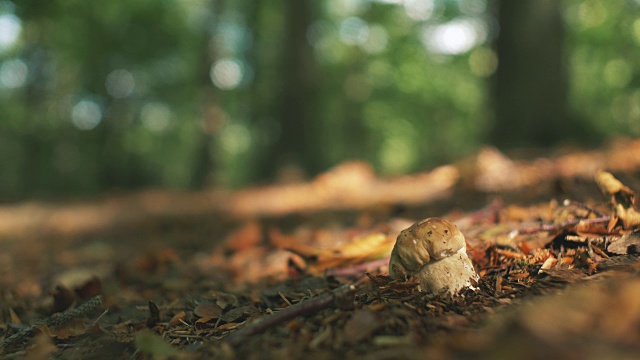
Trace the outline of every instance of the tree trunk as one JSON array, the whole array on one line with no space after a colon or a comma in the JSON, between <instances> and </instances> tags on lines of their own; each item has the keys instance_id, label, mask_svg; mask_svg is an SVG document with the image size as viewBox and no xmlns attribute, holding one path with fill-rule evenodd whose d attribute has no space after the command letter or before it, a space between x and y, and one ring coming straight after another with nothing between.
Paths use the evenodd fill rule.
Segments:
<instances>
[{"instance_id":1,"label":"tree trunk","mask_svg":"<svg viewBox=\"0 0 640 360\"><path fill-rule=\"evenodd\" d=\"M314 173L319 170L318 166L320 149L317 145L319 131L315 108L316 104L316 63L313 56L313 50L306 37L307 31L314 19L313 2L306 0L287 0L286 30L286 42L284 46L282 75L284 81L279 113L281 128L280 138L275 147L275 156L273 164L276 168L285 165L293 165L299 167L308 173Z\"/></svg>"},{"instance_id":2,"label":"tree trunk","mask_svg":"<svg viewBox=\"0 0 640 360\"><path fill-rule=\"evenodd\" d=\"M490 140L499 147L547 146L556 143L572 132L574 127L567 113L567 71L564 55L564 30L561 9L562 2L554 0L501 0L498 4L500 32L497 44L499 64L495 77L494 90L495 122L490 134Z\"/></svg>"}]
</instances>

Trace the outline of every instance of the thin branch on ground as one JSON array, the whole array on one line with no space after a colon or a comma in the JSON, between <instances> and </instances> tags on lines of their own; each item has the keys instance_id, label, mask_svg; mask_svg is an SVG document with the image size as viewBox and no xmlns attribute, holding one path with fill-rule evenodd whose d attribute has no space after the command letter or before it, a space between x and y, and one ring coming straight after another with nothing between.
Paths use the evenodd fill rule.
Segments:
<instances>
[{"instance_id":1,"label":"thin branch on ground","mask_svg":"<svg viewBox=\"0 0 640 360\"><path fill-rule=\"evenodd\" d=\"M588 211L594 214L599 217L603 217L607 215L595 209L584 203L568 199L565 199L563 202L564 207L569 206L574 206Z\"/></svg>"},{"instance_id":2,"label":"thin branch on ground","mask_svg":"<svg viewBox=\"0 0 640 360\"><path fill-rule=\"evenodd\" d=\"M296 304L288 307L280 311L267 316L229 335L225 340L232 346L237 346L250 336L262 333L268 329L283 323L296 317L313 314L324 309L329 308L333 305L338 306L342 303L351 299L355 291L355 286L349 284L345 284L327 293Z\"/></svg>"},{"instance_id":3,"label":"thin branch on ground","mask_svg":"<svg viewBox=\"0 0 640 360\"><path fill-rule=\"evenodd\" d=\"M378 269L389 264L389 257L384 258L362 263L346 267L331 269L327 269L327 275L332 276L358 277L364 275L366 271L370 271L374 269Z\"/></svg>"}]
</instances>

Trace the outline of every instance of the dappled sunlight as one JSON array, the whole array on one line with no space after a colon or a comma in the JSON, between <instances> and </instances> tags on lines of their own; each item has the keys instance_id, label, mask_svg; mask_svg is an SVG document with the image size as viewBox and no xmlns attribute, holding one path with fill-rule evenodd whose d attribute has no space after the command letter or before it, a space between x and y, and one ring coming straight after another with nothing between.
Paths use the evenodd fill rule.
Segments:
<instances>
[{"instance_id":1,"label":"dappled sunlight","mask_svg":"<svg viewBox=\"0 0 640 360\"><path fill-rule=\"evenodd\" d=\"M425 27L422 34L422 40L425 47L431 52L435 54L455 55L462 54L467 52L477 45L482 44L486 39L487 35L487 31L482 23L478 21L469 19L457 19L452 21L439 25Z\"/></svg>"},{"instance_id":2,"label":"dappled sunlight","mask_svg":"<svg viewBox=\"0 0 640 360\"><path fill-rule=\"evenodd\" d=\"M171 109L167 104L158 102L149 102L142 107L141 114L141 120L143 125L150 130L154 132L161 132L167 129L167 127L171 125L172 115Z\"/></svg>"},{"instance_id":3,"label":"dappled sunlight","mask_svg":"<svg viewBox=\"0 0 640 360\"><path fill-rule=\"evenodd\" d=\"M434 13L436 5L434 0L407 0L403 2L406 14L413 20L417 21L421 21L428 20Z\"/></svg>"},{"instance_id":4,"label":"dappled sunlight","mask_svg":"<svg viewBox=\"0 0 640 360\"><path fill-rule=\"evenodd\" d=\"M22 23L20 19L16 16L12 14L2 14L0 17L0 53L13 46L18 40L22 31Z\"/></svg>"},{"instance_id":5,"label":"dappled sunlight","mask_svg":"<svg viewBox=\"0 0 640 360\"><path fill-rule=\"evenodd\" d=\"M28 66L23 60L19 59L14 59L3 62L0 66L0 85L5 88L13 89L23 87L26 83L28 78L29 70Z\"/></svg>"},{"instance_id":6,"label":"dappled sunlight","mask_svg":"<svg viewBox=\"0 0 640 360\"><path fill-rule=\"evenodd\" d=\"M367 40L369 36L369 26L365 21L358 17L348 17L340 23L339 30L339 36L341 41L348 45L360 45L364 44Z\"/></svg>"},{"instance_id":7,"label":"dappled sunlight","mask_svg":"<svg viewBox=\"0 0 640 360\"><path fill-rule=\"evenodd\" d=\"M494 85L501 65L496 45L502 27L495 7L487 1L395 0L335 0L298 6L308 12L291 17L285 4L239 3L218 7L215 2L195 1L126 8L118 5L79 4L77 17L69 17L53 2L41 18L28 11L30 5L0 1L0 99L4 122L0 123L0 160L14 171L32 166L42 170L35 177L50 177L57 192L86 194L132 186L189 187L217 185L234 188L275 180L280 170L297 165L299 176L309 178L344 159L362 159L383 175L418 172L475 152L481 144L490 142L497 113ZM632 15L640 6L637 1L569 0L556 8L564 23L565 55L569 82L567 107L573 126L601 139L619 134L640 134L634 84L640 40L640 21ZM0 181L0 192L12 200L40 192L34 182ZM67 167L62 160L72 147L77 154ZM554 138L574 136L568 127L565 134L553 134ZM97 177L114 171L108 182ZM68 179L73 170L83 173ZM40 150L29 152L30 143ZM295 135L288 130L296 123Z\"/></svg>"},{"instance_id":8,"label":"dappled sunlight","mask_svg":"<svg viewBox=\"0 0 640 360\"><path fill-rule=\"evenodd\" d=\"M239 86L243 78L244 71L240 62L234 59L220 59L213 64L211 68L210 75L213 84L222 90L232 90Z\"/></svg>"},{"instance_id":9,"label":"dappled sunlight","mask_svg":"<svg viewBox=\"0 0 640 360\"><path fill-rule=\"evenodd\" d=\"M81 130L91 130L97 127L103 119L103 112L101 107L96 101L89 99L85 99L78 102L73 106L71 114L71 119L75 127Z\"/></svg>"},{"instance_id":10,"label":"dappled sunlight","mask_svg":"<svg viewBox=\"0 0 640 360\"><path fill-rule=\"evenodd\" d=\"M108 93L115 98L119 99L128 97L132 94L135 88L135 80L133 75L128 71L124 69L116 69L111 72L106 78L105 82L105 86Z\"/></svg>"}]
</instances>

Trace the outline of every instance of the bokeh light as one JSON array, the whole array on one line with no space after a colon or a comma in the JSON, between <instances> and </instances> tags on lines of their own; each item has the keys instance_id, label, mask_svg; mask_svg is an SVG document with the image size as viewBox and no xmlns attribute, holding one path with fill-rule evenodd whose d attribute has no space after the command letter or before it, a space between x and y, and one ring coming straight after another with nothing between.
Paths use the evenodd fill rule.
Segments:
<instances>
[{"instance_id":1,"label":"bokeh light","mask_svg":"<svg viewBox=\"0 0 640 360\"><path fill-rule=\"evenodd\" d=\"M378 54L383 52L387 48L389 35L386 30L383 26L378 24L374 24L369 27L369 31L368 36L365 42L361 44L361 48L366 52L370 54Z\"/></svg>"},{"instance_id":2,"label":"bokeh light","mask_svg":"<svg viewBox=\"0 0 640 360\"><path fill-rule=\"evenodd\" d=\"M14 45L18 39L20 35L22 28L21 22L19 18L12 14L4 14L0 16L0 51L4 50Z\"/></svg>"},{"instance_id":3,"label":"bokeh light","mask_svg":"<svg viewBox=\"0 0 640 360\"><path fill-rule=\"evenodd\" d=\"M494 50L486 47L480 47L473 50L469 57L469 63L471 71L476 75L480 77L487 77L493 74L497 68L498 64L498 59L497 55Z\"/></svg>"},{"instance_id":4,"label":"bokeh light","mask_svg":"<svg viewBox=\"0 0 640 360\"><path fill-rule=\"evenodd\" d=\"M226 126L222 130L220 140L221 140L222 148L227 152L231 154L236 154L244 152L248 149L251 143L252 137L250 132L246 126L242 124L231 124Z\"/></svg>"},{"instance_id":5,"label":"bokeh light","mask_svg":"<svg viewBox=\"0 0 640 360\"><path fill-rule=\"evenodd\" d=\"M404 8L407 15L410 18L417 21L423 21L428 19L432 16L434 12L435 6L434 0L404 0Z\"/></svg>"},{"instance_id":6,"label":"bokeh light","mask_svg":"<svg viewBox=\"0 0 640 360\"><path fill-rule=\"evenodd\" d=\"M360 45L364 44L367 40L369 36L369 26L365 21L358 17L352 16L354 17L349 17L341 22L340 26L339 33L340 40L344 43L348 45Z\"/></svg>"},{"instance_id":7,"label":"bokeh light","mask_svg":"<svg viewBox=\"0 0 640 360\"><path fill-rule=\"evenodd\" d=\"M486 40L487 32L486 26L477 20L471 19L456 19L443 24L431 26L426 26L423 31L422 40L427 50L434 54L455 55L466 53L475 46L482 43Z\"/></svg>"},{"instance_id":8,"label":"bokeh light","mask_svg":"<svg viewBox=\"0 0 640 360\"><path fill-rule=\"evenodd\" d=\"M111 72L106 78L105 82L105 86L108 93L112 96L117 99L125 98L129 96L133 93L135 86L135 80L133 75L129 71L122 69L116 69Z\"/></svg>"},{"instance_id":9,"label":"bokeh light","mask_svg":"<svg viewBox=\"0 0 640 360\"><path fill-rule=\"evenodd\" d=\"M578 17L581 24L586 27L596 27L604 23L607 18L608 14L607 8L604 5L600 0L586 0L580 4L578 12Z\"/></svg>"},{"instance_id":10,"label":"bokeh light","mask_svg":"<svg viewBox=\"0 0 640 360\"><path fill-rule=\"evenodd\" d=\"M27 81L29 69L26 63L20 59L14 59L3 62L0 68L0 84L2 87L12 89L21 87L25 85Z\"/></svg>"},{"instance_id":11,"label":"bokeh light","mask_svg":"<svg viewBox=\"0 0 640 360\"><path fill-rule=\"evenodd\" d=\"M154 132L161 132L165 130L170 125L171 119L171 109L166 104L159 102L149 102L142 107L141 114L141 121L144 127Z\"/></svg>"},{"instance_id":12,"label":"bokeh light","mask_svg":"<svg viewBox=\"0 0 640 360\"><path fill-rule=\"evenodd\" d=\"M237 59L220 59L211 66L210 77L215 86L222 90L232 90L238 87L242 81L244 72L242 65Z\"/></svg>"},{"instance_id":13,"label":"bokeh light","mask_svg":"<svg viewBox=\"0 0 640 360\"><path fill-rule=\"evenodd\" d=\"M611 87L618 88L622 88L628 85L631 80L632 76L632 72L630 67L626 60L622 59L613 59L607 63L604 69L604 79L607 85Z\"/></svg>"},{"instance_id":14,"label":"bokeh light","mask_svg":"<svg viewBox=\"0 0 640 360\"><path fill-rule=\"evenodd\" d=\"M73 124L80 130L91 130L97 127L101 122L103 115L102 110L99 104L93 100L89 99L84 99L75 104L72 109L71 118Z\"/></svg>"}]
</instances>

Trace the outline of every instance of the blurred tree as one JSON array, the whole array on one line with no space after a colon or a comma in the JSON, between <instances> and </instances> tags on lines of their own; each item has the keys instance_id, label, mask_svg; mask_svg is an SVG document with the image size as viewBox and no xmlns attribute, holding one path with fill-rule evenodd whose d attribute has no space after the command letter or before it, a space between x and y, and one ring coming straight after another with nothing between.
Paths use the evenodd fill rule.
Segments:
<instances>
[{"instance_id":1,"label":"blurred tree","mask_svg":"<svg viewBox=\"0 0 640 360\"><path fill-rule=\"evenodd\" d=\"M281 166L292 165L301 168L307 172L315 173L320 170L319 164L323 150L318 146L319 120L317 116L318 87L317 74L317 64L314 57L313 50L307 39L307 32L317 15L315 2L308 0L286 0L285 11L285 38L281 61L282 89L277 116L280 121L280 134L279 139L271 149L270 158L265 165L269 166L271 171L277 171Z\"/></svg>"},{"instance_id":2,"label":"blurred tree","mask_svg":"<svg viewBox=\"0 0 640 360\"><path fill-rule=\"evenodd\" d=\"M221 117L218 91L212 84L210 75L211 67L211 59L215 59L217 56L215 47L210 46L211 34L218 31L221 15L224 10L224 0L208 0L205 5L207 10L203 18L204 28L198 34L198 49L199 53L196 78L198 82L199 92L200 112L202 131L197 134L198 143L192 170L190 188L201 188L212 183L213 173L217 168L213 154L214 149L213 138L219 130L222 121Z\"/></svg>"},{"instance_id":3,"label":"blurred tree","mask_svg":"<svg viewBox=\"0 0 640 360\"><path fill-rule=\"evenodd\" d=\"M561 11L561 2L554 0L525 0L521 1L499 0L498 7L499 36L497 42L497 51L499 64L495 76L494 100L495 110L495 120L490 133L490 141L496 145L509 147L542 146L550 145L566 138L574 129L567 112L567 98L568 94L567 71L564 53L564 29Z\"/></svg>"}]
</instances>

